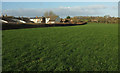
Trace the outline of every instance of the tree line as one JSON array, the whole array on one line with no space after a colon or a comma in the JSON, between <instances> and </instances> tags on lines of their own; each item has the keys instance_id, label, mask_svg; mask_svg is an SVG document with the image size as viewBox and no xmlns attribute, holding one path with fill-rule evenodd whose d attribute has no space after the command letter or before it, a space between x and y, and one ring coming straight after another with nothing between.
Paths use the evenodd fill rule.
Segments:
<instances>
[{"instance_id":1,"label":"tree line","mask_svg":"<svg viewBox=\"0 0 120 73\"><path fill-rule=\"evenodd\" d=\"M118 22L120 19L120 18L116 17L111 17L110 15L106 15L102 17L98 16L97 17L89 16L76 16L71 18L75 23L84 22L93 22L100 23L104 23L108 24L109 23L113 24L114 23L118 23Z\"/></svg>"},{"instance_id":2,"label":"tree line","mask_svg":"<svg viewBox=\"0 0 120 73\"><path fill-rule=\"evenodd\" d=\"M66 19L72 19L74 23L85 22L90 22L101 23L106 23L107 24L112 23L110 24L118 23L120 20L120 18L116 17L111 17L110 15L106 15L104 16L95 16L97 17L93 16L77 16L73 17L67 16ZM46 11L44 14L45 17L50 16L59 16L54 13L55 12L50 11Z\"/></svg>"}]
</instances>

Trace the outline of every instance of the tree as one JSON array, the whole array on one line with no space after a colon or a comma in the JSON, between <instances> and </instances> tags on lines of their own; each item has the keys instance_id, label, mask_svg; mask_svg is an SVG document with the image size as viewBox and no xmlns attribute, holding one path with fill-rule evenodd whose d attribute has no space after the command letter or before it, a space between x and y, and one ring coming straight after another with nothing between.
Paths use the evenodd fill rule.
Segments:
<instances>
[{"instance_id":1,"label":"tree","mask_svg":"<svg viewBox=\"0 0 120 73\"><path fill-rule=\"evenodd\" d=\"M112 16L109 15L105 15L104 18L108 18Z\"/></svg>"},{"instance_id":2,"label":"tree","mask_svg":"<svg viewBox=\"0 0 120 73\"><path fill-rule=\"evenodd\" d=\"M72 19L74 23L78 23L78 18L77 17L73 17Z\"/></svg>"},{"instance_id":3,"label":"tree","mask_svg":"<svg viewBox=\"0 0 120 73\"><path fill-rule=\"evenodd\" d=\"M65 18L69 19L72 17L68 16Z\"/></svg>"},{"instance_id":4,"label":"tree","mask_svg":"<svg viewBox=\"0 0 120 73\"><path fill-rule=\"evenodd\" d=\"M50 11L49 14L49 16L57 16L54 12Z\"/></svg>"},{"instance_id":5,"label":"tree","mask_svg":"<svg viewBox=\"0 0 120 73\"><path fill-rule=\"evenodd\" d=\"M104 16L105 22L106 23L108 23L108 18L110 18L110 15L106 15Z\"/></svg>"},{"instance_id":6,"label":"tree","mask_svg":"<svg viewBox=\"0 0 120 73\"><path fill-rule=\"evenodd\" d=\"M44 13L45 18L46 17L51 16L58 16L52 11L48 11Z\"/></svg>"},{"instance_id":7,"label":"tree","mask_svg":"<svg viewBox=\"0 0 120 73\"><path fill-rule=\"evenodd\" d=\"M46 17L49 16L49 12L48 11L44 13L45 18Z\"/></svg>"}]
</instances>

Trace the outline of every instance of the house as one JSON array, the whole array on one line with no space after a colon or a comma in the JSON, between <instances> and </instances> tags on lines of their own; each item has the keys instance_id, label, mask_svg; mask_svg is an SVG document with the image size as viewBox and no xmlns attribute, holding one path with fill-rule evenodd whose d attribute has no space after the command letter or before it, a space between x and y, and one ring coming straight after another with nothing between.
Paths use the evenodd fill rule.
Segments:
<instances>
[{"instance_id":1,"label":"house","mask_svg":"<svg viewBox=\"0 0 120 73\"><path fill-rule=\"evenodd\" d=\"M51 24L56 23L60 23L60 17L59 16L55 16L41 17L36 17L38 16L30 18L25 17L21 17L7 16L8 15L4 16L4 15L0 18L2 18L1 22L8 23L42 23Z\"/></svg>"},{"instance_id":2,"label":"house","mask_svg":"<svg viewBox=\"0 0 120 73\"><path fill-rule=\"evenodd\" d=\"M11 16L8 17L2 17L2 22L5 23L17 23L17 21L11 20L15 18Z\"/></svg>"},{"instance_id":3,"label":"house","mask_svg":"<svg viewBox=\"0 0 120 73\"><path fill-rule=\"evenodd\" d=\"M2 15L1 17L2 19L5 18L11 18L11 19L15 17L13 16Z\"/></svg>"},{"instance_id":4,"label":"house","mask_svg":"<svg viewBox=\"0 0 120 73\"><path fill-rule=\"evenodd\" d=\"M61 20L59 16L50 16L46 17L46 23L49 24L60 23L60 19Z\"/></svg>"},{"instance_id":5,"label":"house","mask_svg":"<svg viewBox=\"0 0 120 73\"><path fill-rule=\"evenodd\" d=\"M44 23L49 24L56 23L60 23L60 17L58 16L50 16L46 17L38 17L30 18L30 21L33 21L35 23Z\"/></svg>"},{"instance_id":6,"label":"house","mask_svg":"<svg viewBox=\"0 0 120 73\"><path fill-rule=\"evenodd\" d=\"M46 20L45 23L48 23L50 21L50 17L46 17L45 20Z\"/></svg>"},{"instance_id":7,"label":"house","mask_svg":"<svg viewBox=\"0 0 120 73\"><path fill-rule=\"evenodd\" d=\"M25 21L21 20L16 17L10 16L4 15L6 16L2 15L1 19L3 20L0 20L4 23L27 23Z\"/></svg>"},{"instance_id":8,"label":"house","mask_svg":"<svg viewBox=\"0 0 120 73\"><path fill-rule=\"evenodd\" d=\"M9 23L1 18L3 17L1 16L0 16L0 23Z\"/></svg>"},{"instance_id":9,"label":"house","mask_svg":"<svg viewBox=\"0 0 120 73\"><path fill-rule=\"evenodd\" d=\"M0 22L7 23L35 23L31 21L30 20L30 19L26 17L16 17L12 16L2 15L1 17L0 15L0 20L1 18Z\"/></svg>"},{"instance_id":10,"label":"house","mask_svg":"<svg viewBox=\"0 0 120 73\"><path fill-rule=\"evenodd\" d=\"M33 21L35 23L45 23L45 18L43 17L39 17L35 16L37 17L30 18L30 21Z\"/></svg>"},{"instance_id":11,"label":"house","mask_svg":"<svg viewBox=\"0 0 120 73\"><path fill-rule=\"evenodd\" d=\"M0 23L9 23L7 21L3 20L0 19Z\"/></svg>"},{"instance_id":12,"label":"house","mask_svg":"<svg viewBox=\"0 0 120 73\"><path fill-rule=\"evenodd\" d=\"M31 23L35 23L29 19L31 18L24 17L20 17L15 19L19 19L21 23L22 22Z\"/></svg>"},{"instance_id":13,"label":"house","mask_svg":"<svg viewBox=\"0 0 120 73\"><path fill-rule=\"evenodd\" d=\"M12 20L17 22L18 23L27 23L25 21L17 19L12 19Z\"/></svg>"},{"instance_id":14,"label":"house","mask_svg":"<svg viewBox=\"0 0 120 73\"><path fill-rule=\"evenodd\" d=\"M61 19L61 21L59 22L64 23L74 23L72 19Z\"/></svg>"}]
</instances>

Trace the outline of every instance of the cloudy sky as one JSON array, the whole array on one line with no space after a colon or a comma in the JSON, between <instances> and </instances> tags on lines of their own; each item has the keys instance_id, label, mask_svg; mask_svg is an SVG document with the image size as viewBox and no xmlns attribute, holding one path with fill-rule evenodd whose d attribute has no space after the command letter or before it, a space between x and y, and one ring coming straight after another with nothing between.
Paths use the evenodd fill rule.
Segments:
<instances>
[{"instance_id":1,"label":"cloudy sky","mask_svg":"<svg viewBox=\"0 0 120 73\"><path fill-rule=\"evenodd\" d=\"M49 11L53 11L53 12L61 17L65 17L69 15L70 16L103 16L105 15L116 16L114 17L118 16L118 3L116 2L3 2L2 5L2 13L4 14L16 16L25 16L29 17L34 16L43 16L44 14L44 12Z\"/></svg>"}]
</instances>

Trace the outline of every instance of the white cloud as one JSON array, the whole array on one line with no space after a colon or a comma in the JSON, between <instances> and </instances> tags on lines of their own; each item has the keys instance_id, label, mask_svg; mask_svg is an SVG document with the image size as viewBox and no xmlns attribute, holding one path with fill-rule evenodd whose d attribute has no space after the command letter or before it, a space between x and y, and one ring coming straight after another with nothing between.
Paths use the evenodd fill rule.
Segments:
<instances>
[{"instance_id":1,"label":"white cloud","mask_svg":"<svg viewBox=\"0 0 120 73\"><path fill-rule=\"evenodd\" d=\"M112 9L118 9L118 6L112 6Z\"/></svg>"},{"instance_id":2,"label":"white cloud","mask_svg":"<svg viewBox=\"0 0 120 73\"><path fill-rule=\"evenodd\" d=\"M67 7L63 7L63 6L56 8L52 9L54 8L48 8L42 9L44 8L36 9L24 9L10 10L3 10L3 14L5 14L17 16L43 16L44 14L44 12L48 11L52 11L58 15L62 17L70 15L70 16L83 15L99 15L97 16L102 15L106 14L105 13L105 10L111 8L104 5L91 5L89 6L79 6L69 7L69 6Z\"/></svg>"}]
</instances>

